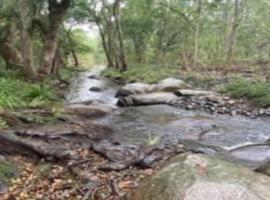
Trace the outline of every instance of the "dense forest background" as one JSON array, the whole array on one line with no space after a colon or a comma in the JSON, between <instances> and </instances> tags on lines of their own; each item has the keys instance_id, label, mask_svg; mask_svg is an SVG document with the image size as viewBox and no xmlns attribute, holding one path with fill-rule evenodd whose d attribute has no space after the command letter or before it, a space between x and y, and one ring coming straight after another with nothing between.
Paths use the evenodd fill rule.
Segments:
<instances>
[{"instance_id":1,"label":"dense forest background","mask_svg":"<svg viewBox=\"0 0 270 200\"><path fill-rule=\"evenodd\" d=\"M53 77L59 77L60 72L69 69L78 69L95 65L106 65L110 68L104 74L116 77L124 75L126 79L154 82L164 76L174 76L178 74L199 72L201 76L204 72L206 77L210 76L209 72L226 74L230 72L255 72L264 80L268 80L268 70L270 47L269 23L270 15L269 11L270 3L266 0L255 1L250 0L105 0L2 0L0 4L0 61L1 77L10 77L16 73L17 78L33 85ZM9 80L1 78L3 87L12 88ZM4 97L5 104L12 105Z\"/></svg>"},{"instance_id":2,"label":"dense forest background","mask_svg":"<svg viewBox=\"0 0 270 200\"><path fill-rule=\"evenodd\" d=\"M23 69L25 74L30 75L39 69L50 74L62 65L67 64L68 58L74 58L74 65L79 65L77 54L98 50L97 44L102 46L109 66L125 70L127 64L160 64L165 67L172 66L181 66L186 69L210 66L226 66L238 63L254 64L259 63L269 63L269 30L268 23L270 16L269 11L269 2L265 0L256 1L246 0L172 0L168 1L152 0L136 0L130 1L124 0L106 1L81 0L73 1L69 0L57 1L3 0L0 5L1 21L1 62L12 68L17 67ZM98 29L100 37L94 41L89 40L83 31L73 28L73 25L87 23L94 29Z\"/></svg>"}]
</instances>

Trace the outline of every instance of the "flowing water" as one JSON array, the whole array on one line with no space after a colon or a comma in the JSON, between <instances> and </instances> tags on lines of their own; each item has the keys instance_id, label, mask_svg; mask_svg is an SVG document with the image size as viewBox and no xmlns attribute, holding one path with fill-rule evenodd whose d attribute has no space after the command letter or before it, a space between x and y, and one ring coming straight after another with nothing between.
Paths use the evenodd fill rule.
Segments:
<instances>
[{"instance_id":1,"label":"flowing water","mask_svg":"<svg viewBox=\"0 0 270 200\"><path fill-rule=\"evenodd\" d=\"M270 161L270 148L269 144L270 134L270 126L269 121L245 118L246 117L234 117L223 115L212 115L197 111L189 111L166 105L155 105L151 106L142 106L136 107L118 108L110 115L97 122L109 125L114 131L110 139L118 142L149 145L154 143L172 145L181 142L189 142L193 144L199 144L205 147L208 147L208 151L203 151L210 153L219 149L226 151L230 155L232 159L242 163L248 166L253 166ZM116 101L115 95L119 85L109 80L99 77L100 73L104 68L99 68L94 69L89 72L84 72L79 74L73 80L70 93L66 98L72 103L92 100L101 102L111 105L115 105ZM96 92L88 90L93 87L99 87L102 91Z\"/></svg>"}]
</instances>

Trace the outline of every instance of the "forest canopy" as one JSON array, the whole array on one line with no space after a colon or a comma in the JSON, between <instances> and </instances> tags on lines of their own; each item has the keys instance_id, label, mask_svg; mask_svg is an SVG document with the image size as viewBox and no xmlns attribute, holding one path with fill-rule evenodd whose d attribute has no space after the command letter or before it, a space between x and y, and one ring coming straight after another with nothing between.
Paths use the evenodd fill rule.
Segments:
<instances>
[{"instance_id":1,"label":"forest canopy","mask_svg":"<svg viewBox=\"0 0 270 200\"><path fill-rule=\"evenodd\" d=\"M95 46L95 49L89 48L89 43L95 43L101 47L108 66L114 67L124 72L130 64L160 64L165 67L172 66L180 66L184 69L195 68L203 66L221 66L243 63L247 64L269 63L269 28L268 23L270 16L269 12L270 3L266 0L255 1L251 0L169 0L165 1L157 0L62 0L18 0L2 0L0 4L0 52L2 60L8 68L21 70L25 76L35 77L39 74L43 76L56 73L61 66L67 65L67 61L72 59L75 66L80 65L76 54L88 51L95 52L99 47ZM83 40L88 37L71 28L75 25L87 23L91 29L98 30L99 36L95 41Z\"/></svg>"}]
</instances>

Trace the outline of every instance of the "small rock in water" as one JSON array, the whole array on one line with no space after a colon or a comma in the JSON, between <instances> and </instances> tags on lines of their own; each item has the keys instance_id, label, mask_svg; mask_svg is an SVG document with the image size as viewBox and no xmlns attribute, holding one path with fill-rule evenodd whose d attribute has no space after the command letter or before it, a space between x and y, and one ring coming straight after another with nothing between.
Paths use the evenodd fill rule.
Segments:
<instances>
[{"instance_id":1,"label":"small rock in water","mask_svg":"<svg viewBox=\"0 0 270 200\"><path fill-rule=\"evenodd\" d=\"M95 75L91 75L87 77L90 79L97 79L99 78Z\"/></svg>"},{"instance_id":2,"label":"small rock in water","mask_svg":"<svg viewBox=\"0 0 270 200\"><path fill-rule=\"evenodd\" d=\"M91 87L89 90L93 92L101 92L103 90L101 88L97 87L93 86L95 87Z\"/></svg>"}]
</instances>

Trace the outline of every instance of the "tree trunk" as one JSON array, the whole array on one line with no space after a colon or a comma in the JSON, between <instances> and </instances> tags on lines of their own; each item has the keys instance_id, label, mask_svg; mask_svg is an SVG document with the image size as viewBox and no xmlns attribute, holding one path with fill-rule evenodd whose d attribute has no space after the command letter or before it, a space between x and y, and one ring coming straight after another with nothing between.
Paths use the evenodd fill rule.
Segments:
<instances>
[{"instance_id":1,"label":"tree trunk","mask_svg":"<svg viewBox=\"0 0 270 200\"><path fill-rule=\"evenodd\" d=\"M75 50L73 46L74 42L72 39L71 34L72 29L70 28L67 32L67 37L69 41L70 51L71 54L74 61L74 66L77 67L79 66L79 63L77 55Z\"/></svg>"},{"instance_id":2,"label":"tree trunk","mask_svg":"<svg viewBox=\"0 0 270 200\"><path fill-rule=\"evenodd\" d=\"M20 18L20 33L21 49L23 64L22 62L23 68L23 72L25 76L30 77L35 77L36 75L33 60L32 37L30 32L32 24L32 17L30 4L29 0L20 0L19 12Z\"/></svg>"},{"instance_id":3,"label":"tree trunk","mask_svg":"<svg viewBox=\"0 0 270 200\"><path fill-rule=\"evenodd\" d=\"M61 52L59 48L57 48L53 61L53 62L50 74L57 75L59 72L60 68L62 68L64 66L64 62L63 61Z\"/></svg>"},{"instance_id":4,"label":"tree trunk","mask_svg":"<svg viewBox=\"0 0 270 200\"><path fill-rule=\"evenodd\" d=\"M74 66L77 67L79 67L79 61L76 53L74 49L72 49L71 52L74 62Z\"/></svg>"},{"instance_id":5,"label":"tree trunk","mask_svg":"<svg viewBox=\"0 0 270 200\"><path fill-rule=\"evenodd\" d=\"M102 43L102 44L105 54L107 61L108 67L114 67L112 56L113 55L110 55L108 44L106 42L106 37L104 32L101 27L98 23L97 21L96 23L98 27Z\"/></svg>"},{"instance_id":6,"label":"tree trunk","mask_svg":"<svg viewBox=\"0 0 270 200\"><path fill-rule=\"evenodd\" d=\"M228 40L228 45L226 60L228 64L231 64L233 60L233 55L234 47L236 40L236 35L237 29L239 25L239 0L235 0L234 5L234 9L233 20L231 26L231 31Z\"/></svg>"},{"instance_id":7,"label":"tree trunk","mask_svg":"<svg viewBox=\"0 0 270 200\"><path fill-rule=\"evenodd\" d=\"M197 22L195 27L194 38L194 44L193 51L194 49L193 60L193 66L194 68L198 61L199 47L199 40L201 25L201 15L202 5L202 1L200 0L198 1L197 14Z\"/></svg>"},{"instance_id":8,"label":"tree trunk","mask_svg":"<svg viewBox=\"0 0 270 200\"><path fill-rule=\"evenodd\" d=\"M14 43L15 39L16 36L14 35L15 31L15 29L14 24L8 24L6 28L6 32L4 37L0 42L0 54L4 60L6 64L6 66L10 68L14 68L22 65L22 58L19 51L18 51L13 43Z\"/></svg>"},{"instance_id":9,"label":"tree trunk","mask_svg":"<svg viewBox=\"0 0 270 200\"><path fill-rule=\"evenodd\" d=\"M120 71L126 71L128 67L127 65L125 51L124 52L123 38L121 26L120 20L120 16L119 9L121 0L116 0L114 5L114 9L113 14L115 19L117 35L118 36L119 48L119 59L121 67Z\"/></svg>"},{"instance_id":10,"label":"tree trunk","mask_svg":"<svg viewBox=\"0 0 270 200\"><path fill-rule=\"evenodd\" d=\"M56 0L49 0L49 27L45 36L44 46L42 58L41 68L39 71L41 75L46 75L50 74L53 63L58 45L58 32L68 8L69 8L71 1L72 0L63 0L60 2Z\"/></svg>"}]
</instances>

